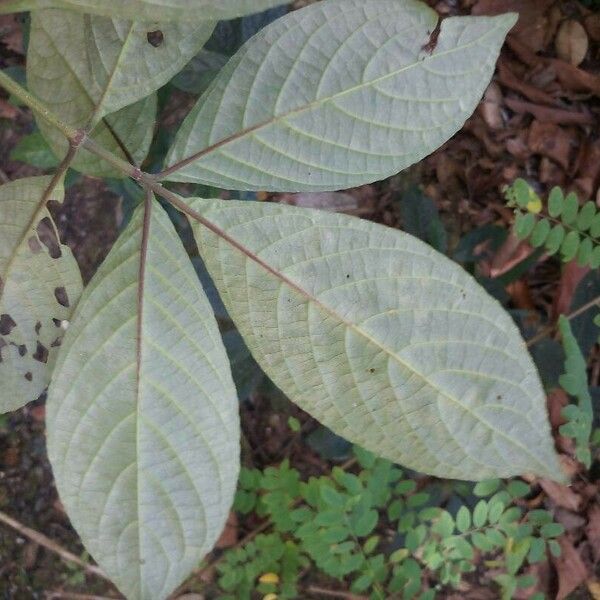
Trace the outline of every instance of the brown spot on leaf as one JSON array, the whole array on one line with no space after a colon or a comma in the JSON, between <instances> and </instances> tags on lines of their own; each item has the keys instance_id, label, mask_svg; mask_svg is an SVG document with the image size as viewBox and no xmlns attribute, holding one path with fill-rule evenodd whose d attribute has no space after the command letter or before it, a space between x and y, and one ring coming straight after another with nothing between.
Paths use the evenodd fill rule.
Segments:
<instances>
[{"instance_id":1,"label":"brown spot on leaf","mask_svg":"<svg viewBox=\"0 0 600 600\"><path fill-rule=\"evenodd\" d=\"M28 245L30 249L33 254L37 254L41 252L42 250L42 246L39 240L34 236L33 236L28 239Z\"/></svg>"},{"instance_id":2,"label":"brown spot on leaf","mask_svg":"<svg viewBox=\"0 0 600 600\"><path fill-rule=\"evenodd\" d=\"M164 41L164 36L163 32L159 30L155 30L147 33L147 39L149 44L156 48L162 45Z\"/></svg>"},{"instance_id":3,"label":"brown spot on leaf","mask_svg":"<svg viewBox=\"0 0 600 600\"><path fill-rule=\"evenodd\" d=\"M39 320L36 324L35 329L36 335L39 335L42 325L40 321Z\"/></svg>"},{"instance_id":4,"label":"brown spot on leaf","mask_svg":"<svg viewBox=\"0 0 600 600\"><path fill-rule=\"evenodd\" d=\"M61 257L62 253L59 240L57 236L55 227L49 217L44 217L39 223L37 227L37 232L39 240L45 245L51 258L56 259Z\"/></svg>"},{"instance_id":5,"label":"brown spot on leaf","mask_svg":"<svg viewBox=\"0 0 600 600\"><path fill-rule=\"evenodd\" d=\"M67 293L65 287L56 287L55 290L55 297L58 303L62 306L68 308L70 305Z\"/></svg>"},{"instance_id":6,"label":"brown spot on leaf","mask_svg":"<svg viewBox=\"0 0 600 600\"><path fill-rule=\"evenodd\" d=\"M49 352L47 348L39 342L37 342L37 347L35 352L32 357L39 362L43 363L47 363Z\"/></svg>"},{"instance_id":7,"label":"brown spot on leaf","mask_svg":"<svg viewBox=\"0 0 600 600\"><path fill-rule=\"evenodd\" d=\"M24 376L26 380L31 382L33 377L31 372L26 372Z\"/></svg>"},{"instance_id":8,"label":"brown spot on leaf","mask_svg":"<svg viewBox=\"0 0 600 600\"><path fill-rule=\"evenodd\" d=\"M16 324L9 314L2 314L0 317L0 335L9 335L13 328L16 327Z\"/></svg>"}]
</instances>

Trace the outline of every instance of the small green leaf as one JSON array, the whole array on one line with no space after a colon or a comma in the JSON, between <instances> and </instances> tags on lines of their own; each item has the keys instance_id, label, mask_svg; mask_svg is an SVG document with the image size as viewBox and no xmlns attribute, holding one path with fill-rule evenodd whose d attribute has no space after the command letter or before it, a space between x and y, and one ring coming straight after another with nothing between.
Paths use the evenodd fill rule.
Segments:
<instances>
[{"instance_id":1,"label":"small green leaf","mask_svg":"<svg viewBox=\"0 0 600 600\"><path fill-rule=\"evenodd\" d=\"M378 535L373 535L375 536L371 536L364 544L363 547L363 551L367 554L369 554L374 551L377 546L379 542L380 538Z\"/></svg>"},{"instance_id":2,"label":"small green leaf","mask_svg":"<svg viewBox=\"0 0 600 600\"><path fill-rule=\"evenodd\" d=\"M480 550L484 552L488 552L494 549L495 546L486 535L480 532L474 532L472 535L472 540L474 545Z\"/></svg>"},{"instance_id":3,"label":"small green leaf","mask_svg":"<svg viewBox=\"0 0 600 600\"><path fill-rule=\"evenodd\" d=\"M438 519L434 523L431 530L438 534L443 538L448 537L453 533L455 526L454 520L450 514L446 510L441 510Z\"/></svg>"},{"instance_id":4,"label":"small green leaf","mask_svg":"<svg viewBox=\"0 0 600 600\"><path fill-rule=\"evenodd\" d=\"M592 269L596 269L600 267L600 245L599 245L595 247L590 260L590 266Z\"/></svg>"},{"instance_id":5,"label":"small green leaf","mask_svg":"<svg viewBox=\"0 0 600 600\"><path fill-rule=\"evenodd\" d=\"M560 536L564 533L564 528L561 524L557 523L547 523L542 526L540 530L540 534L545 538L552 538Z\"/></svg>"},{"instance_id":6,"label":"small green leaf","mask_svg":"<svg viewBox=\"0 0 600 600\"><path fill-rule=\"evenodd\" d=\"M507 489L509 493L512 498L521 498L526 496L530 493L531 489L528 484L521 480L513 480L508 483Z\"/></svg>"},{"instance_id":7,"label":"small green leaf","mask_svg":"<svg viewBox=\"0 0 600 600\"><path fill-rule=\"evenodd\" d=\"M476 496L483 497L489 496L497 491L501 484L501 479L491 479L489 480L481 481L477 483L474 487L473 492Z\"/></svg>"},{"instance_id":8,"label":"small green leaf","mask_svg":"<svg viewBox=\"0 0 600 600\"><path fill-rule=\"evenodd\" d=\"M325 484L320 487L320 493L321 497L327 505L338 508L340 511L344 511L345 501L342 495L330 485Z\"/></svg>"},{"instance_id":9,"label":"small green leaf","mask_svg":"<svg viewBox=\"0 0 600 600\"><path fill-rule=\"evenodd\" d=\"M353 526L352 528L355 535L359 537L364 537L368 535L373 531L377 524L378 520L378 514L376 510L368 510L363 514L355 521L353 522Z\"/></svg>"},{"instance_id":10,"label":"small green leaf","mask_svg":"<svg viewBox=\"0 0 600 600\"><path fill-rule=\"evenodd\" d=\"M456 521L456 526L459 532L464 533L470 528L471 524L471 514L469 510L466 506L461 506L457 512Z\"/></svg>"},{"instance_id":11,"label":"small green leaf","mask_svg":"<svg viewBox=\"0 0 600 600\"><path fill-rule=\"evenodd\" d=\"M560 216L564 209L564 195L562 189L556 185L551 191L549 195L548 202L548 212L551 217L555 218Z\"/></svg>"},{"instance_id":12,"label":"small green leaf","mask_svg":"<svg viewBox=\"0 0 600 600\"><path fill-rule=\"evenodd\" d=\"M474 527L479 528L483 527L486 523L488 515L488 503L484 500L480 500L476 505L474 509L472 518Z\"/></svg>"},{"instance_id":13,"label":"small green leaf","mask_svg":"<svg viewBox=\"0 0 600 600\"><path fill-rule=\"evenodd\" d=\"M504 510L505 506L502 502L490 500L489 505L489 509L488 520L490 524L494 524L498 522Z\"/></svg>"},{"instance_id":14,"label":"small green leaf","mask_svg":"<svg viewBox=\"0 0 600 600\"><path fill-rule=\"evenodd\" d=\"M591 201L587 201L581 209L578 217L576 226L579 231L587 231L592 225L593 220L597 213L595 203Z\"/></svg>"},{"instance_id":15,"label":"small green leaf","mask_svg":"<svg viewBox=\"0 0 600 600\"><path fill-rule=\"evenodd\" d=\"M535 576L531 575L524 575L517 578L517 587L520 589L524 589L532 586L536 584L537 580Z\"/></svg>"},{"instance_id":16,"label":"small green leaf","mask_svg":"<svg viewBox=\"0 0 600 600\"><path fill-rule=\"evenodd\" d=\"M496 547L501 547L505 544L506 540L504 536L501 532L496 529L488 529L485 533L486 536L492 544Z\"/></svg>"},{"instance_id":17,"label":"small green leaf","mask_svg":"<svg viewBox=\"0 0 600 600\"><path fill-rule=\"evenodd\" d=\"M548 543L548 547L551 553L554 557L560 557L562 553L562 550L560 545L555 539L551 539L546 543Z\"/></svg>"},{"instance_id":18,"label":"small green leaf","mask_svg":"<svg viewBox=\"0 0 600 600\"><path fill-rule=\"evenodd\" d=\"M517 178L514 182L512 186L515 201L518 206L523 209L527 209L527 207L530 201L530 194L531 188L527 181L521 178Z\"/></svg>"},{"instance_id":19,"label":"small green leaf","mask_svg":"<svg viewBox=\"0 0 600 600\"><path fill-rule=\"evenodd\" d=\"M538 563L544 560L545 556L546 545L543 539L537 538L532 539L530 548L527 559L532 564Z\"/></svg>"},{"instance_id":20,"label":"small green leaf","mask_svg":"<svg viewBox=\"0 0 600 600\"><path fill-rule=\"evenodd\" d=\"M599 211L593 219L590 228L590 235L595 238L600 238L600 213Z\"/></svg>"},{"instance_id":21,"label":"small green leaf","mask_svg":"<svg viewBox=\"0 0 600 600\"><path fill-rule=\"evenodd\" d=\"M554 226L548 235L546 239L545 246L547 252L551 255L556 254L560 248L566 234L565 228L559 224Z\"/></svg>"},{"instance_id":22,"label":"small green leaf","mask_svg":"<svg viewBox=\"0 0 600 600\"><path fill-rule=\"evenodd\" d=\"M585 266L589 264L592 258L593 251L594 247L591 239L587 237L584 237L579 247L577 254L577 263L581 266Z\"/></svg>"},{"instance_id":23,"label":"small green leaf","mask_svg":"<svg viewBox=\"0 0 600 600\"><path fill-rule=\"evenodd\" d=\"M301 425L300 421L296 418L292 416L290 416L287 422L289 427L291 431L296 433L300 431L301 429Z\"/></svg>"},{"instance_id":24,"label":"small green leaf","mask_svg":"<svg viewBox=\"0 0 600 600\"><path fill-rule=\"evenodd\" d=\"M509 574L515 575L521 567L529 551L531 542L531 538L527 538L515 543L510 550L506 550L506 567Z\"/></svg>"},{"instance_id":25,"label":"small green leaf","mask_svg":"<svg viewBox=\"0 0 600 600\"><path fill-rule=\"evenodd\" d=\"M580 240L579 235L577 231L570 231L565 237L561 246L561 252L562 258L564 262L568 262L573 259L576 255L579 248Z\"/></svg>"},{"instance_id":26,"label":"small green leaf","mask_svg":"<svg viewBox=\"0 0 600 600\"><path fill-rule=\"evenodd\" d=\"M578 216L579 205L579 201L577 196L574 192L570 192L565 199L565 203L563 211L561 217L562 222L566 225L570 225L574 223Z\"/></svg>"},{"instance_id":27,"label":"small green leaf","mask_svg":"<svg viewBox=\"0 0 600 600\"><path fill-rule=\"evenodd\" d=\"M517 213L515 219L515 233L519 239L524 239L528 238L531 234L536 224L536 216L532 213Z\"/></svg>"},{"instance_id":28,"label":"small green leaf","mask_svg":"<svg viewBox=\"0 0 600 600\"><path fill-rule=\"evenodd\" d=\"M551 228L550 222L546 219L541 219L535 225L531 234L530 240L530 244L534 247L541 247L545 243L550 232Z\"/></svg>"}]
</instances>

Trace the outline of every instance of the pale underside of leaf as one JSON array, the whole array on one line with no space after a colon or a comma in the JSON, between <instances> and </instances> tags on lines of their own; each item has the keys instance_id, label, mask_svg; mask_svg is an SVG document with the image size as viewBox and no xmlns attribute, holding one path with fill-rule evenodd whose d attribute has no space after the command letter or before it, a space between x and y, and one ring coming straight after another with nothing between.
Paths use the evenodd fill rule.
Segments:
<instances>
[{"instance_id":1,"label":"pale underside of leaf","mask_svg":"<svg viewBox=\"0 0 600 600\"><path fill-rule=\"evenodd\" d=\"M12 410L38 398L48 385L51 371L64 331L64 327L81 293L82 283L78 266L69 248L60 244L54 224L43 200L44 193L51 181L51 177L34 177L20 180L0 186L0 413ZM51 200L62 201L63 189L59 185L51 195Z\"/></svg>"},{"instance_id":2,"label":"pale underside of leaf","mask_svg":"<svg viewBox=\"0 0 600 600\"><path fill-rule=\"evenodd\" d=\"M456 17L443 20L435 49L426 48L439 17L423 3L412 0L325 0L284 16L251 39L225 67L183 123L167 161L166 180L203 183L233 189L287 191L310 191L340 189L378 180L391 175L426 156L459 130L476 106L490 80L505 35L515 22L515 14L496 17Z\"/></svg>"},{"instance_id":3,"label":"pale underside of leaf","mask_svg":"<svg viewBox=\"0 0 600 600\"><path fill-rule=\"evenodd\" d=\"M562 479L550 433L543 389L520 334L506 312L460 267L409 234L343 215L270 204L198 200L189 203L207 221L193 224L200 252L228 310L258 363L289 398L338 434L396 462L436 476L475 480L531 473Z\"/></svg>"},{"instance_id":4,"label":"pale underside of leaf","mask_svg":"<svg viewBox=\"0 0 600 600\"><path fill-rule=\"evenodd\" d=\"M147 35L158 30L157 23L128 21L121 19L87 15L69 10L51 9L33 13L28 57L27 74L29 88L64 122L73 127L91 130L96 141L123 158L141 162L146 155L151 140L156 112L155 91L170 80L203 46L214 28L214 22L163 24L158 45L151 44ZM100 176L116 175L113 168L86 152L80 152L74 163L75 167L89 174ZM68 145L63 135L39 119L38 124L58 156L63 156Z\"/></svg>"},{"instance_id":5,"label":"pale underside of leaf","mask_svg":"<svg viewBox=\"0 0 600 600\"><path fill-rule=\"evenodd\" d=\"M239 422L235 389L217 324L185 250L165 212L157 204L150 209L139 208L84 293L66 337L49 392L47 412L48 450L60 496L86 548L129 600L163 600L186 577L212 547L225 523L233 498L239 465Z\"/></svg>"},{"instance_id":6,"label":"pale underside of leaf","mask_svg":"<svg viewBox=\"0 0 600 600\"><path fill-rule=\"evenodd\" d=\"M48 8L66 8L92 14L138 20L143 19L151 21L199 21L229 19L265 10L278 5L284 4L286 0L0 0L0 14L20 11L37 10Z\"/></svg>"}]
</instances>

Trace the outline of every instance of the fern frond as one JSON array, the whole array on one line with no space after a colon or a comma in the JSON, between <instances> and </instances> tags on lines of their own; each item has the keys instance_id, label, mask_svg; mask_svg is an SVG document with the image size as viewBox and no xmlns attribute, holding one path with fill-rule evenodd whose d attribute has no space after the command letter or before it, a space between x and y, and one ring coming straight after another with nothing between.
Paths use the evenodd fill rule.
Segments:
<instances>
[{"instance_id":1,"label":"fern frond","mask_svg":"<svg viewBox=\"0 0 600 600\"><path fill-rule=\"evenodd\" d=\"M510 186L505 189L505 195L509 206L515 209L514 231L519 239L526 240L534 247L543 247L550 256L558 253L563 263L575 260L582 266L600 267L600 212L593 201L589 201L581 206L577 196L573 191L566 195L560 187L554 187L548 197L546 207L537 193L524 179L519 178Z\"/></svg>"}]
</instances>

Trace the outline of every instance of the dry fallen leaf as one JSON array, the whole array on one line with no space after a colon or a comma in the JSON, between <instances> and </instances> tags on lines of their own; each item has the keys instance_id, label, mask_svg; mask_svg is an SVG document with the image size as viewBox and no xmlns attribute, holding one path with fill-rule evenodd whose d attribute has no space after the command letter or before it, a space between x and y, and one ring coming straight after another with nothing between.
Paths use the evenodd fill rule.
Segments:
<instances>
[{"instance_id":1,"label":"dry fallen leaf","mask_svg":"<svg viewBox=\"0 0 600 600\"><path fill-rule=\"evenodd\" d=\"M9 14L0 16L0 43L6 47L9 50L18 54L24 54L23 32L21 23L15 14Z\"/></svg>"},{"instance_id":2,"label":"dry fallen leaf","mask_svg":"<svg viewBox=\"0 0 600 600\"><path fill-rule=\"evenodd\" d=\"M230 513L222 533L217 542L215 547L219 549L226 549L235 546L238 540L238 519L235 512L230 512Z\"/></svg>"},{"instance_id":3,"label":"dry fallen leaf","mask_svg":"<svg viewBox=\"0 0 600 600\"><path fill-rule=\"evenodd\" d=\"M14 119L18 113L18 109L14 106L5 100L0 97L0 118Z\"/></svg>"},{"instance_id":4,"label":"dry fallen leaf","mask_svg":"<svg viewBox=\"0 0 600 600\"><path fill-rule=\"evenodd\" d=\"M495 15L510 12L518 12L520 19L510 34L516 38L535 52L543 50L549 38L553 32L549 30L551 26L548 10L552 4L552 0L479 0L472 10L472 15Z\"/></svg>"},{"instance_id":5,"label":"dry fallen leaf","mask_svg":"<svg viewBox=\"0 0 600 600\"><path fill-rule=\"evenodd\" d=\"M592 548L593 557L596 562L600 562L600 506L593 504L588 511L588 522L585 528L587 538Z\"/></svg>"},{"instance_id":6,"label":"dry fallen leaf","mask_svg":"<svg viewBox=\"0 0 600 600\"><path fill-rule=\"evenodd\" d=\"M548 496L557 505L572 511L577 512L582 504L582 498L571 489L568 487L549 480L544 479L539 481L541 486Z\"/></svg>"},{"instance_id":7,"label":"dry fallen leaf","mask_svg":"<svg viewBox=\"0 0 600 600\"><path fill-rule=\"evenodd\" d=\"M588 590L593 599L594 600L600 600L600 583L596 581L588 581L587 584Z\"/></svg>"},{"instance_id":8,"label":"dry fallen leaf","mask_svg":"<svg viewBox=\"0 0 600 600\"><path fill-rule=\"evenodd\" d=\"M535 119L529 128L528 137L528 145L531 152L550 158L559 164L565 169L569 168L570 160L577 141L577 137L567 130L553 123L543 123Z\"/></svg>"},{"instance_id":9,"label":"dry fallen leaf","mask_svg":"<svg viewBox=\"0 0 600 600\"><path fill-rule=\"evenodd\" d=\"M576 20L570 19L562 23L558 31L555 41L555 47L558 57L568 62L575 66L579 66L583 61L588 51L589 44L587 34L585 28Z\"/></svg>"},{"instance_id":10,"label":"dry fallen leaf","mask_svg":"<svg viewBox=\"0 0 600 600\"><path fill-rule=\"evenodd\" d=\"M492 129L500 129L503 127L504 123L501 110L503 97L500 88L497 83L492 82L487 89L482 102L479 108L483 118L487 125Z\"/></svg>"},{"instance_id":11,"label":"dry fallen leaf","mask_svg":"<svg viewBox=\"0 0 600 600\"><path fill-rule=\"evenodd\" d=\"M583 583L587 580L588 576L587 568L579 554L571 542L563 536L559 541L562 552L560 557L553 559L558 575L558 590L556 600L563 600Z\"/></svg>"}]
</instances>

